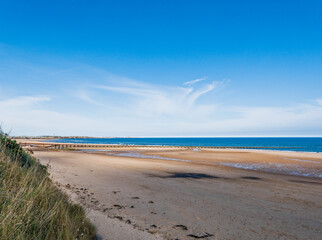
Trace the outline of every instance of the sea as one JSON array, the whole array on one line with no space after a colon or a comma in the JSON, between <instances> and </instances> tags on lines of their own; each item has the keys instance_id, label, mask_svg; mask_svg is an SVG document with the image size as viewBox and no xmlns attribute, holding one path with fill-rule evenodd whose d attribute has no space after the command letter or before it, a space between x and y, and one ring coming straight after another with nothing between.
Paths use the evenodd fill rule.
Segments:
<instances>
[{"instance_id":1,"label":"sea","mask_svg":"<svg viewBox=\"0 0 322 240\"><path fill-rule=\"evenodd\" d=\"M173 137L169 138L164 137L142 138L65 138L50 140L50 142L55 142L85 144L98 144L133 145L160 146L175 146L208 147L236 147L255 148L270 150L290 151L311 152L322 152L322 137L195 137L191 138L185 137Z\"/></svg>"}]
</instances>

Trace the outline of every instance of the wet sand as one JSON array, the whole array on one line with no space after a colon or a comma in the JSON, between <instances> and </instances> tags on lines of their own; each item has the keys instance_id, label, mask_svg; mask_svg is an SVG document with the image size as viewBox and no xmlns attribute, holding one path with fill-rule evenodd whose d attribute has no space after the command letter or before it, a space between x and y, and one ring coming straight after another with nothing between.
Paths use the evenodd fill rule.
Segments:
<instances>
[{"instance_id":1,"label":"wet sand","mask_svg":"<svg viewBox=\"0 0 322 240\"><path fill-rule=\"evenodd\" d=\"M49 164L52 179L77 202L84 206L90 219L94 222L102 239L216 239L220 240L235 239L320 239L322 235L322 178L291 175L279 171L273 174L266 169L248 170L221 164L223 163L237 163L245 165L271 163L273 169L279 166L273 164L287 164L288 168L312 171L318 174L322 171L322 154L266 151L254 150L218 150L204 149L200 151L182 148L160 148L138 149L134 148L106 149L113 151L83 152L34 148L34 155L44 164ZM120 156L120 154L133 152L153 157L147 158ZM160 156L173 160L158 159L154 156ZM172 159L186 160L176 161Z\"/></svg>"}]
</instances>

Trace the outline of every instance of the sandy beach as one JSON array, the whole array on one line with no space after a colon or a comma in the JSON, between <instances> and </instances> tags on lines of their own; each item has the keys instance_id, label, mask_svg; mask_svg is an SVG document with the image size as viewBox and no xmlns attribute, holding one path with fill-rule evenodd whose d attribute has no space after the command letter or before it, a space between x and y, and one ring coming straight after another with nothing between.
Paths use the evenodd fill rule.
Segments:
<instances>
[{"instance_id":1,"label":"sandy beach","mask_svg":"<svg viewBox=\"0 0 322 240\"><path fill-rule=\"evenodd\" d=\"M105 148L88 151L75 150L71 151L44 148L33 145L34 157L38 157L42 164L48 165L53 181L70 195L72 199L85 207L89 218L96 226L101 239L138 239L210 239L225 240L234 239L320 239L322 234L322 178L318 177L322 172L322 154L316 153L249 150L221 150L165 147L141 148L130 147L121 149Z\"/></svg>"}]
</instances>

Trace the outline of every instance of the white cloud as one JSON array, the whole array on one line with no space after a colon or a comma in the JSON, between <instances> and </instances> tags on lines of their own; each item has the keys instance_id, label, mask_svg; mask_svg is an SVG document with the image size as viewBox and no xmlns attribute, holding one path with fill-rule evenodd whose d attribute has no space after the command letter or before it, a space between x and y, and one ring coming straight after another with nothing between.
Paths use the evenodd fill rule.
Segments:
<instances>
[{"instance_id":1,"label":"white cloud","mask_svg":"<svg viewBox=\"0 0 322 240\"><path fill-rule=\"evenodd\" d=\"M238 103L231 103L239 97L244 97L241 88L239 93L229 99L230 106L222 96L227 96L227 92L220 93L229 81L213 81L205 77L191 80L177 86L149 84L113 74L105 70L79 63L70 62L66 59L48 58L33 55L30 59L27 54L21 54L12 50L5 50L9 47L0 44L0 53L4 58L0 60L0 120L7 129L13 129L13 134L50 134L54 133L64 135L128 136L175 135L202 135L206 136L217 135L240 135L303 134L322 135L322 99L318 98L306 104L299 102L293 106L275 107L258 107L261 103L261 99L257 98L256 106L242 106ZM29 96L21 96L22 93Z\"/></svg>"},{"instance_id":2,"label":"white cloud","mask_svg":"<svg viewBox=\"0 0 322 240\"><path fill-rule=\"evenodd\" d=\"M107 90L123 93L132 95L141 96L148 96L156 94L159 94L159 92L155 90L151 89L138 88L124 87L105 86L104 86L97 86L97 88Z\"/></svg>"},{"instance_id":3,"label":"white cloud","mask_svg":"<svg viewBox=\"0 0 322 240\"><path fill-rule=\"evenodd\" d=\"M12 98L7 98L0 100L0 119L6 130L12 129L12 134L19 135L42 135L46 134L71 135L118 136L191 136L242 135L297 135L322 135L322 105L320 99L308 104L299 104L289 107L259 107L232 105L228 105L218 102L209 102L207 97L226 86L227 81L203 82L197 85L175 86L162 86L143 83L124 78L124 82L119 77L116 81L109 81L110 85L92 85L77 89L71 96L95 105L95 108L67 100L64 93L59 93L53 98L45 95L29 96L20 96ZM69 108L57 109L58 101L68 103ZM75 111L78 106L83 111Z\"/></svg>"},{"instance_id":4,"label":"white cloud","mask_svg":"<svg viewBox=\"0 0 322 240\"><path fill-rule=\"evenodd\" d=\"M97 105L101 105L103 104L93 99L87 91L82 89L82 90L77 91L75 94L75 96L81 99L86 102Z\"/></svg>"},{"instance_id":5,"label":"white cloud","mask_svg":"<svg viewBox=\"0 0 322 240\"><path fill-rule=\"evenodd\" d=\"M192 85L198 82L203 81L207 79L207 77L202 77L204 78L199 78L194 80L188 81L182 84L185 85Z\"/></svg>"},{"instance_id":6,"label":"white cloud","mask_svg":"<svg viewBox=\"0 0 322 240\"><path fill-rule=\"evenodd\" d=\"M13 107L27 107L35 104L38 103L51 100L51 98L47 96L19 96L21 97L11 98L0 101L0 107L7 108L7 109Z\"/></svg>"},{"instance_id":7,"label":"white cloud","mask_svg":"<svg viewBox=\"0 0 322 240\"><path fill-rule=\"evenodd\" d=\"M214 90L216 86L222 83L216 81L209 84L204 84L198 88L187 87L154 86L142 84L135 84L135 87L129 86L97 86L98 89L106 90L109 92L117 92L123 94L119 97L122 98L129 97L127 113L132 115L150 117L156 116L161 117L171 117L175 119L182 117L191 119L191 114L196 114L198 119L201 117L209 114L209 110L215 107L215 106L204 105L196 102L201 96Z\"/></svg>"},{"instance_id":8,"label":"white cloud","mask_svg":"<svg viewBox=\"0 0 322 240\"><path fill-rule=\"evenodd\" d=\"M191 104L195 103L196 100L203 95L213 90L213 88L214 90L217 84L218 86L218 82L216 81L215 81L210 84L205 85L204 87L191 93L189 97L188 103Z\"/></svg>"},{"instance_id":9,"label":"white cloud","mask_svg":"<svg viewBox=\"0 0 322 240\"><path fill-rule=\"evenodd\" d=\"M39 105L52 100L50 98L41 96L20 96L22 97L11 98L0 101L0 121L5 131L12 131L12 134L19 135L43 135L56 133L63 135L72 133L77 135L78 132L82 132L84 127L87 131L91 129L98 135L97 129L93 129L92 126L99 128L101 123L93 119L71 113L64 113L48 110L44 107Z\"/></svg>"}]
</instances>

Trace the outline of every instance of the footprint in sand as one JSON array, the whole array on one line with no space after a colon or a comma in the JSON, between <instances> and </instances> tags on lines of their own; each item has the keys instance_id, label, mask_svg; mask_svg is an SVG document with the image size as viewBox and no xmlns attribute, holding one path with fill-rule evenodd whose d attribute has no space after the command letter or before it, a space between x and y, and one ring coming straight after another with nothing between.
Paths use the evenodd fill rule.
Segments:
<instances>
[{"instance_id":1,"label":"footprint in sand","mask_svg":"<svg viewBox=\"0 0 322 240\"><path fill-rule=\"evenodd\" d=\"M125 207L120 205L114 204L116 205L112 205L116 208L119 209L123 209Z\"/></svg>"},{"instance_id":2,"label":"footprint in sand","mask_svg":"<svg viewBox=\"0 0 322 240\"><path fill-rule=\"evenodd\" d=\"M184 225L175 225L175 228L179 228L183 230L187 230L188 228Z\"/></svg>"},{"instance_id":3,"label":"footprint in sand","mask_svg":"<svg viewBox=\"0 0 322 240\"><path fill-rule=\"evenodd\" d=\"M202 239L214 236L214 234L204 233L206 234L194 235L196 234L192 234L186 235L189 237L191 237L197 239Z\"/></svg>"}]
</instances>

